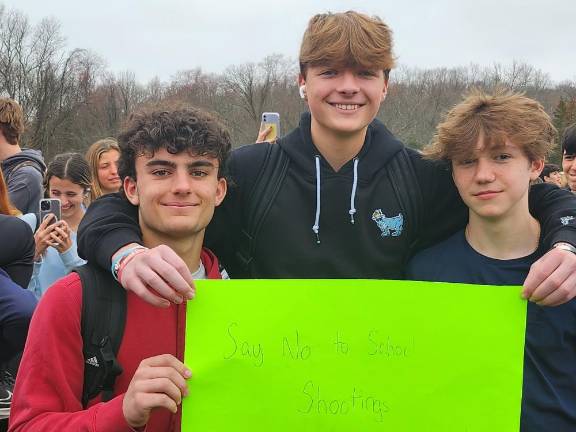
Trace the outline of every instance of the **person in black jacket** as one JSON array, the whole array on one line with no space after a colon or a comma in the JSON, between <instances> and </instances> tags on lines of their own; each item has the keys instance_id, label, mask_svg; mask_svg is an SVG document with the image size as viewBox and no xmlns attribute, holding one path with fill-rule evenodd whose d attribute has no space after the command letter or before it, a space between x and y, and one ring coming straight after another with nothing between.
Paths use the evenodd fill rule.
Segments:
<instances>
[{"instance_id":1,"label":"person in black jacket","mask_svg":"<svg viewBox=\"0 0 576 432\"><path fill-rule=\"evenodd\" d=\"M0 431L10 411L13 386L20 355L24 347L31 318L37 302L33 294L24 288L30 280L32 272L34 249L34 240L32 231L28 224L14 216L0 213L0 238L3 245L0 249L0 392ZM3 178L0 174L0 183L3 183Z\"/></svg>"},{"instance_id":2,"label":"person in black jacket","mask_svg":"<svg viewBox=\"0 0 576 432\"><path fill-rule=\"evenodd\" d=\"M315 15L310 21L301 45L299 83L301 96L307 101L310 112L302 115L299 127L273 145L280 150L271 151L271 144L263 143L243 147L233 152L230 161L230 177L235 185L217 211L207 233L206 244L216 252L233 277L274 278L403 278L406 260L417 250L441 240L466 225L466 212L445 166L423 160L418 152L404 147L382 123L375 118L387 93L390 71L394 65L391 30L381 19L350 11ZM128 259L141 241L136 211L117 196L110 195L93 203L79 228L79 254L116 272L122 268L122 284L152 303L167 306L169 301L180 302L193 295L189 271L173 252L162 246ZM545 243L550 246L560 242L576 244L574 223L562 224L561 219L576 214L576 201L570 194L547 185L536 185L531 192L532 212L542 223ZM576 255L565 250L553 250L542 259L526 283L525 296L550 304L557 304L575 296L576 287L563 284L568 274L576 270ZM270 202L254 191L276 178L278 170L265 171L271 153L277 154L285 173ZM253 230L249 229L258 204L267 209Z\"/></svg>"}]
</instances>

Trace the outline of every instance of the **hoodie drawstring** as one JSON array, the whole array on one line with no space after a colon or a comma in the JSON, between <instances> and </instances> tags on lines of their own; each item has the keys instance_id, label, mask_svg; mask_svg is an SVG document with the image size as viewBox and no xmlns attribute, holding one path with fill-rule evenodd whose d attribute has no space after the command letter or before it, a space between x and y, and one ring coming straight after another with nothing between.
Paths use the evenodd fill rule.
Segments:
<instances>
[{"instance_id":1,"label":"hoodie drawstring","mask_svg":"<svg viewBox=\"0 0 576 432\"><path fill-rule=\"evenodd\" d=\"M318 155L315 156L316 176L316 209L315 222L312 228L316 236L317 244L320 244L319 233L319 228L320 206L320 159Z\"/></svg>"},{"instance_id":2,"label":"hoodie drawstring","mask_svg":"<svg viewBox=\"0 0 576 432\"><path fill-rule=\"evenodd\" d=\"M358 176L358 158L354 158L354 176L352 190L350 200L350 208L349 213L351 217L351 223L354 224L354 214L356 213L355 204L355 199L357 186Z\"/></svg>"}]
</instances>

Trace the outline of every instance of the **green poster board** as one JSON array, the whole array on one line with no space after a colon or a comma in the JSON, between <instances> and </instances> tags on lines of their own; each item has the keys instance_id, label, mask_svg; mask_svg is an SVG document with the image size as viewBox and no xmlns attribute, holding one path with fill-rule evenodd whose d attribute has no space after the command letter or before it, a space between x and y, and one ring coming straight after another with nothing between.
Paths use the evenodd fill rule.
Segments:
<instances>
[{"instance_id":1,"label":"green poster board","mask_svg":"<svg viewBox=\"0 0 576 432\"><path fill-rule=\"evenodd\" d=\"M183 402L182 431L412 431L457 432L519 431L526 304L520 297L520 288L402 281L349 280L236 280L232 281L197 281L197 298L188 303L185 360L195 375L189 382L190 394Z\"/></svg>"}]
</instances>

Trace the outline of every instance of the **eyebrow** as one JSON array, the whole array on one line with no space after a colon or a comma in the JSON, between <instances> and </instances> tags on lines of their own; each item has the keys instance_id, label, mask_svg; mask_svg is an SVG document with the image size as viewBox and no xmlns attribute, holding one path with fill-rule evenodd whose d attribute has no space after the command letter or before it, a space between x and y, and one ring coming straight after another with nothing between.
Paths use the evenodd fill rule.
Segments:
<instances>
[{"instance_id":1,"label":"eyebrow","mask_svg":"<svg viewBox=\"0 0 576 432\"><path fill-rule=\"evenodd\" d=\"M173 169L177 167L177 163L165 160L155 159L146 163L146 167L155 167L157 166L173 168ZM187 164L187 168L208 167L215 167L214 163L210 161L206 160L200 160Z\"/></svg>"}]
</instances>

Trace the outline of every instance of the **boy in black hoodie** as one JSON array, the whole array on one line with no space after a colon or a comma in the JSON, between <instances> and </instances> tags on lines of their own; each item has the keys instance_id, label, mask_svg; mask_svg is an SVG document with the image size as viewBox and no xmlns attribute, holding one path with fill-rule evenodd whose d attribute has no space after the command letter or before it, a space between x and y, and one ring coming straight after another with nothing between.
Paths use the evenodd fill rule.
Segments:
<instances>
[{"instance_id":1,"label":"boy in black hoodie","mask_svg":"<svg viewBox=\"0 0 576 432\"><path fill-rule=\"evenodd\" d=\"M221 258L233 277L278 278L403 278L405 262L416 249L435 243L464 226L466 222L466 211L452 182L449 171L435 163L424 161L416 151L405 148L382 123L374 119L387 94L389 73L394 64L391 30L381 19L350 11L315 15L310 21L301 44L299 86L311 112L303 114L299 127L278 141L274 151L268 143L246 146L233 152L230 162L230 175L236 185L216 213L207 233L207 243ZM118 197L108 196L92 204L79 229L79 252L86 257L114 270L122 269L122 284L154 304L166 306L192 296L190 275L174 253L161 247L128 259L140 239L136 211ZM532 194L533 212L542 223L547 246L562 242L576 244L575 225L562 225L560 218L576 214L576 199L566 192L539 184ZM570 299L576 292L576 287L563 285L565 274L576 270L576 255L565 250L554 250L547 255L527 285L526 296L554 304ZM258 205L267 209L255 224L259 229L250 230ZM273 197L265 200L261 188L273 184ZM271 160L279 162L277 170L265 170ZM279 170L283 173L282 182L275 183ZM271 159L270 154L281 155Z\"/></svg>"}]
</instances>

